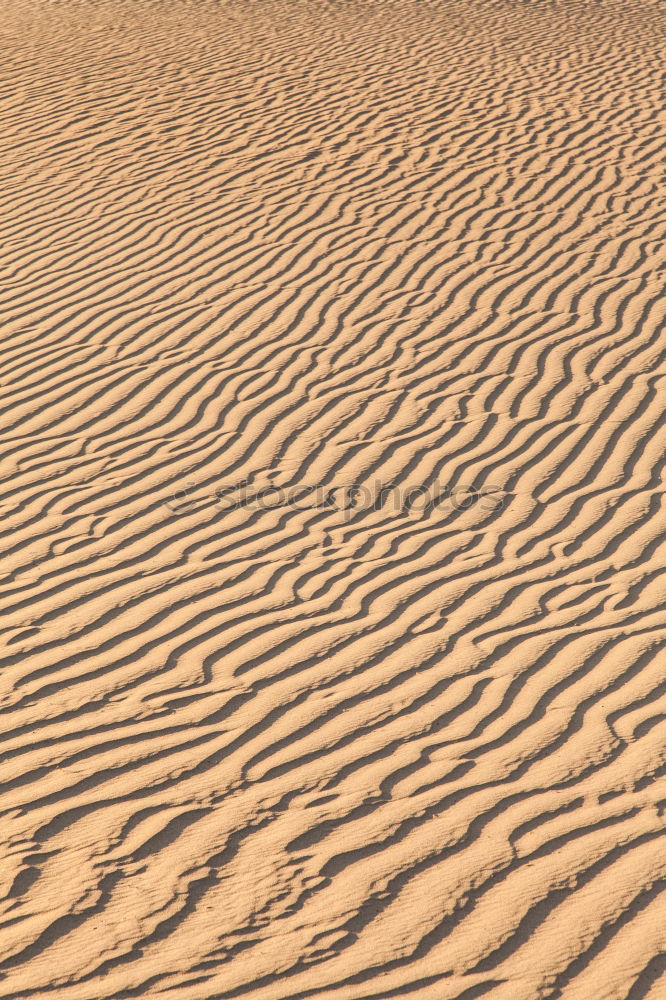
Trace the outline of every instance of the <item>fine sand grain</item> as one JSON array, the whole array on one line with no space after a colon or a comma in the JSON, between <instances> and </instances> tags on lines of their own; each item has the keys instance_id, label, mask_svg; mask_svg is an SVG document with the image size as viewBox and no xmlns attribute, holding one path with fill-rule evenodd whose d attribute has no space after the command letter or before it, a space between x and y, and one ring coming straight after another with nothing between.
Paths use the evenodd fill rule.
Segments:
<instances>
[{"instance_id":1,"label":"fine sand grain","mask_svg":"<svg viewBox=\"0 0 666 1000\"><path fill-rule=\"evenodd\" d=\"M666 654L664 503L666 296L665 76L666 8L644 0L394 0L3 0L0 112L2 391L0 764L2 869L1 1000L232 1000L637 1000L666 998L665 812Z\"/></svg>"}]
</instances>

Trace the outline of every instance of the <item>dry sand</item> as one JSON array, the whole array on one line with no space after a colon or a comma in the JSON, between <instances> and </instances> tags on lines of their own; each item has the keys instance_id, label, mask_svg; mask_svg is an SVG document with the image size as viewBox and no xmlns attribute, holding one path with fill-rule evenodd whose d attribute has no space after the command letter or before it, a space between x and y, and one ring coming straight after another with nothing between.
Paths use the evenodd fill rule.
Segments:
<instances>
[{"instance_id":1,"label":"dry sand","mask_svg":"<svg viewBox=\"0 0 666 1000\"><path fill-rule=\"evenodd\" d=\"M145 998L287 1000L474 1000L657 1000L666 996L665 803L664 387L666 222L663 4L641 2L468 2L4 0L1 36L2 418L1 922L0 997L48 1000Z\"/></svg>"}]
</instances>

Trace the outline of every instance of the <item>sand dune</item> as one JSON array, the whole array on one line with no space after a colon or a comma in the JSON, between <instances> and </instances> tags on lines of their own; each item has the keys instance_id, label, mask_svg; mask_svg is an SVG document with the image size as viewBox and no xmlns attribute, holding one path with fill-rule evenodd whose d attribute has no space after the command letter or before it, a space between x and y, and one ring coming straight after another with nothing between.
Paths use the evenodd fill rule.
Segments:
<instances>
[{"instance_id":1,"label":"sand dune","mask_svg":"<svg viewBox=\"0 0 666 1000\"><path fill-rule=\"evenodd\" d=\"M666 216L663 5L650 2L202 0L6 0L1 38L2 581L1 782L3 901L0 941L0 999L105 1000L132 998L315 1000L636 1000L666 996L666 968L664 460Z\"/></svg>"}]
</instances>

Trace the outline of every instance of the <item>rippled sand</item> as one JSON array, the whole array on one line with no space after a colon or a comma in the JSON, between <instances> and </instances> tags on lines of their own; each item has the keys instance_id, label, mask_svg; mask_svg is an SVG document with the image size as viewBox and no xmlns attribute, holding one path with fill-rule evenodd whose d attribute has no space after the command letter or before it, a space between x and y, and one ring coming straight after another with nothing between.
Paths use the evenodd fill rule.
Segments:
<instances>
[{"instance_id":1,"label":"rippled sand","mask_svg":"<svg viewBox=\"0 0 666 1000\"><path fill-rule=\"evenodd\" d=\"M658 2L468 2L5 0L0 38L0 211L2 271L2 668L0 675L2 898L0 998L118 1000L122 998L294 1000L636 1000L665 998L665 743L664 428L666 224L664 70L666 11Z\"/></svg>"}]
</instances>

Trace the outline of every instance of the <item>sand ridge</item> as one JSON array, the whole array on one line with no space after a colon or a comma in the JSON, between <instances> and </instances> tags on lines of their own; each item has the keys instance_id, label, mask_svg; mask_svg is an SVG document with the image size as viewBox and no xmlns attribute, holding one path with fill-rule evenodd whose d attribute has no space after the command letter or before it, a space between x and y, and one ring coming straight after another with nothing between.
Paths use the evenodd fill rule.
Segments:
<instances>
[{"instance_id":1,"label":"sand ridge","mask_svg":"<svg viewBox=\"0 0 666 1000\"><path fill-rule=\"evenodd\" d=\"M664 388L666 223L663 5L655 3L247 0L7 0L4 6L0 152L2 365L0 766L3 896L0 923L0 999L87 1000L146 998L289 1000L475 1000L658 1000L665 987Z\"/></svg>"}]
</instances>

